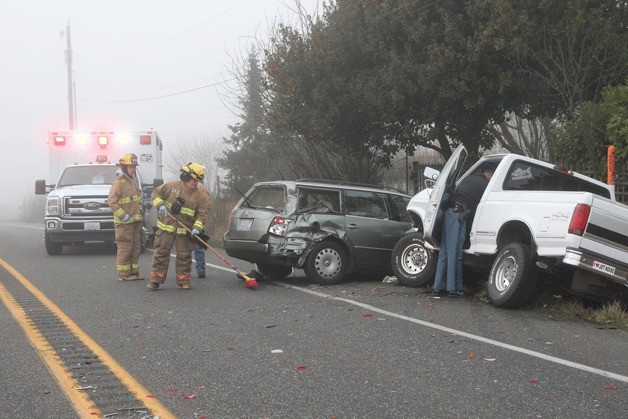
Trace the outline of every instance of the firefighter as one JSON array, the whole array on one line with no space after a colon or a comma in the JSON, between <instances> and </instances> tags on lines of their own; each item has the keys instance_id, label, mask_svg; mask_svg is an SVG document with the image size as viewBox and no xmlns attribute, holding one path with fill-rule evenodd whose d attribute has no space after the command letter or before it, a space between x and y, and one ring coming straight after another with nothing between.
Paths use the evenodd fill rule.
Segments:
<instances>
[{"instance_id":1,"label":"firefighter","mask_svg":"<svg viewBox=\"0 0 628 419\"><path fill-rule=\"evenodd\" d=\"M115 230L115 238L117 246L117 272L119 279L124 281L141 280L146 278L140 274L138 262L141 249L142 203L142 193L136 176L137 156L131 152L123 156L116 165L120 167L118 174L111 187L108 197L108 203L113 213Z\"/></svg>"},{"instance_id":2,"label":"firefighter","mask_svg":"<svg viewBox=\"0 0 628 419\"><path fill-rule=\"evenodd\" d=\"M198 183L204 180L204 170L202 166L196 163L190 163L180 169L180 180L166 183L156 188L152 194L153 204L158 210L158 229L155 235L155 249L150 277L150 281L147 285L149 290L157 290L165 281L170 259L171 248L176 245L176 282L179 288L185 290L190 290L191 254L195 244L189 239L200 234L204 228L207 218L209 203L209 195L198 188Z\"/></svg>"}]
</instances>

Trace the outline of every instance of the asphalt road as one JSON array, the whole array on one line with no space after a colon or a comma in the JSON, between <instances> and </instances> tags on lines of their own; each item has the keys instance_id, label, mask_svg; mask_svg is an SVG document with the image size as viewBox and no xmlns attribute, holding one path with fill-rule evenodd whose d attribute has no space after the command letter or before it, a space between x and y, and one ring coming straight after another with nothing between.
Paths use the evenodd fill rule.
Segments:
<instances>
[{"instance_id":1,"label":"asphalt road","mask_svg":"<svg viewBox=\"0 0 628 419\"><path fill-rule=\"evenodd\" d=\"M255 290L248 289L222 261L207 252L208 278L192 280L192 291L178 290L173 279L174 257L165 287L149 293L145 281L121 282L115 276L115 253L101 244L65 249L61 256L48 256L44 250L42 225L0 222L0 258L10 269L0 266L0 285L14 281L15 271L50 300L148 392L176 417L395 418L441 417L498 418L544 417L561 418L628 418L628 332L584 323L560 320L529 310L503 310L473 299L432 298L421 290L386 284L378 278L353 277L342 285L323 287L309 282L300 271L283 281L261 281ZM64 394L64 384L55 380L5 303L0 305L0 417L77 417L75 409ZM150 250L140 257L141 272L148 275L153 254ZM243 261L231 260L246 273L252 267ZM110 417L126 417L123 412Z\"/></svg>"}]
</instances>

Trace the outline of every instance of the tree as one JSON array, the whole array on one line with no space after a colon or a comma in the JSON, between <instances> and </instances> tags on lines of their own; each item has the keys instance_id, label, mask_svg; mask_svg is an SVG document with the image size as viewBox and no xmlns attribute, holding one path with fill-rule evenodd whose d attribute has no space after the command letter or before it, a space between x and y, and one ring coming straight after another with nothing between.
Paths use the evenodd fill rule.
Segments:
<instances>
[{"instance_id":1,"label":"tree","mask_svg":"<svg viewBox=\"0 0 628 419\"><path fill-rule=\"evenodd\" d=\"M223 140L229 147L217 161L219 166L228 171L223 182L227 189L227 193L238 197L247 190L257 181L265 180L280 179L284 177L283 172L287 166L283 161L284 152L267 126L266 119L266 104L263 94L262 80L257 53L253 49L249 54L246 66L236 74L243 92L238 94L236 105L240 112L239 116L241 121L230 127L231 135Z\"/></svg>"},{"instance_id":2,"label":"tree","mask_svg":"<svg viewBox=\"0 0 628 419\"><path fill-rule=\"evenodd\" d=\"M518 99L528 104L528 114L553 117L568 118L576 112L580 104L586 101L595 101L605 86L621 84L627 76L628 40L626 29L628 2L612 0L525 0L521 1L491 0L490 13L485 30L486 37L501 48L515 53L519 77L526 83L525 95Z\"/></svg>"},{"instance_id":3,"label":"tree","mask_svg":"<svg viewBox=\"0 0 628 419\"><path fill-rule=\"evenodd\" d=\"M616 148L616 156L618 161L626 161L628 157L628 112L628 86L626 84L619 86L605 88L600 102L587 102L582 105L577 113L576 118L564 124L563 128L557 128L554 132L555 140L552 144L555 153L570 163L582 166L592 166L596 174L601 177L606 170L606 161L607 147L613 144Z\"/></svg>"},{"instance_id":4,"label":"tree","mask_svg":"<svg viewBox=\"0 0 628 419\"><path fill-rule=\"evenodd\" d=\"M510 152L528 156L538 159L548 161L553 160L548 144L548 135L552 126L550 118L542 118L528 119L520 117L513 113L509 113L504 121L489 128L494 134L496 141L496 145Z\"/></svg>"}]
</instances>

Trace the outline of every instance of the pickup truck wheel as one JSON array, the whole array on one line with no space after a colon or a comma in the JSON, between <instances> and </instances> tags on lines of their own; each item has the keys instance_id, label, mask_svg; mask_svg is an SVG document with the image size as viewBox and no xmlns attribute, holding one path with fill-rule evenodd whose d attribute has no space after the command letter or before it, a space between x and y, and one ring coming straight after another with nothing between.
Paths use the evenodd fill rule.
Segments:
<instances>
[{"instance_id":1,"label":"pickup truck wheel","mask_svg":"<svg viewBox=\"0 0 628 419\"><path fill-rule=\"evenodd\" d=\"M424 285L433 280L437 264L436 252L426 248L422 233L411 233L401 238L393 249L391 260L392 269L394 274L402 285L413 287L418 287Z\"/></svg>"},{"instance_id":2,"label":"pickup truck wheel","mask_svg":"<svg viewBox=\"0 0 628 419\"><path fill-rule=\"evenodd\" d=\"M48 234L45 234L45 247L48 254L54 256L59 255L62 253L63 247L63 243L58 242L54 242L49 238Z\"/></svg>"},{"instance_id":3,"label":"pickup truck wheel","mask_svg":"<svg viewBox=\"0 0 628 419\"><path fill-rule=\"evenodd\" d=\"M288 266L273 265L267 264L259 264L258 262L257 267L260 273L267 275L271 277L271 279L283 279L292 273L292 267Z\"/></svg>"},{"instance_id":4,"label":"pickup truck wheel","mask_svg":"<svg viewBox=\"0 0 628 419\"><path fill-rule=\"evenodd\" d=\"M511 243L502 248L495 260L490 271L488 283L489 300L496 306L507 308L516 308L528 303L534 291L538 278L538 271L531 261L531 253L530 246L522 243Z\"/></svg>"},{"instance_id":5,"label":"pickup truck wheel","mask_svg":"<svg viewBox=\"0 0 628 419\"><path fill-rule=\"evenodd\" d=\"M323 241L314 246L307 258L304 267L306 275L311 281L324 285L331 285L340 283L344 277L347 270L347 258L343 249L336 243L332 241Z\"/></svg>"}]
</instances>

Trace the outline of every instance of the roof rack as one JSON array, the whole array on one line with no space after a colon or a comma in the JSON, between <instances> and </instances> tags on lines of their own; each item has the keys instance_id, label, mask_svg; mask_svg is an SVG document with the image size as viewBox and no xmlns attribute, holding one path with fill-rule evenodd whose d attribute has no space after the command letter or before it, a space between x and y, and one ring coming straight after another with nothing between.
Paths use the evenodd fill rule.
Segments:
<instances>
[{"instance_id":1,"label":"roof rack","mask_svg":"<svg viewBox=\"0 0 628 419\"><path fill-rule=\"evenodd\" d=\"M297 182L312 182L328 184L333 184L349 186L353 186L369 188L386 190L393 191L405 194L406 193L396 188L380 185L369 184L363 183L343 181L326 179L305 178L297 179Z\"/></svg>"}]
</instances>

